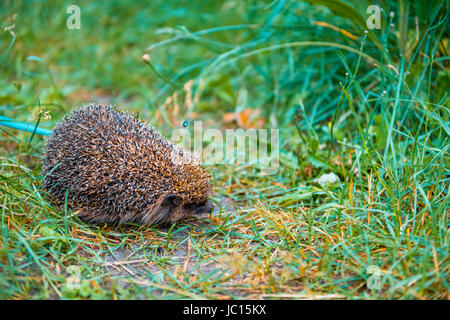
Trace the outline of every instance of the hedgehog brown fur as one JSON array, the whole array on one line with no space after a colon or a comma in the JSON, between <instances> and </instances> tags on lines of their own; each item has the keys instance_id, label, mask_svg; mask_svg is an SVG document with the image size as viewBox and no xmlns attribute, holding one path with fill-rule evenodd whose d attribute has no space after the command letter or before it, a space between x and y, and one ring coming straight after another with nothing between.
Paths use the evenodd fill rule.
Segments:
<instances>
[{"instance_id":1,"label":"hedgehog brown fur","mask_svg":"<svg viewBox=\"0 0 450 320\"><path fill-rule=\"evenodd\" d=\"M208 199L210 175L191 154L174 146L148 125L138 120L133 116L110 107L99 105L88 105L75 110L56 125L53 134L49 137L43 157L43 188L47 190L58 205L62 207L67 203L68 209L79 210L78 217L90 222L104 222L120 224L130 222L146 224L159 223L173 223L188 216L211 211L212 206Z\"/></svg>"}]
</instances>

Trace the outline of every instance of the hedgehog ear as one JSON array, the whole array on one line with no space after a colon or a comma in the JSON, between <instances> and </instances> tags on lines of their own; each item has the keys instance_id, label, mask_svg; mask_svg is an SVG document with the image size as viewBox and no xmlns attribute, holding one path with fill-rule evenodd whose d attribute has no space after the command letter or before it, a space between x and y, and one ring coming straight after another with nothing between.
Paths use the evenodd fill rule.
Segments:
<instances>
[{"instance_id":1,"label":"hedgehog ear","mask_svg":"<svg viewBox=\"0 0 450 320\"><path fill-rule=\"evenodd\" d=\"M181 199L182 200L180 196L175 194L170 194L166 195L161 204L161 206L177 206L181 203Z\"/></svg>"}]
</instances>

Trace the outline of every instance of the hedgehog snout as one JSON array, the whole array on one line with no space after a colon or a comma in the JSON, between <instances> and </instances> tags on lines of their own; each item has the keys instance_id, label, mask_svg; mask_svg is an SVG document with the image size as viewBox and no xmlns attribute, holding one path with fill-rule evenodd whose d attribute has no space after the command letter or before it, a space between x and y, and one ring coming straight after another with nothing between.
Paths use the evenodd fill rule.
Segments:
<instances>
[{"instance_id":1,"label":"hedgehog snout","mask_svg":"<svg viewBox=\"0 0 450 320\"><path fill-rule=\"evenodd\" d=\"M205 213L210 213L213 209L214 208L213 204L209 201L208 200L205 204L197 206L194 211L194 215L197 215Z\"/></svg>"},{"instance_id":2,"label":"hedgehog snout","mask_svg":"<svg viewBox=\"0 0 450 320\"><path fill-rule=\"evenodd\" d=\"M206 200L199 202L197 201L188 203L184 203L183 196L178 194L168 194L164 196L159 207L159 212L165 221L175 222L184 218L185 217L195 215L200 215L206 213L210 213L213 208L214 207L210 201Z\"/></svg>"}]
</instances>

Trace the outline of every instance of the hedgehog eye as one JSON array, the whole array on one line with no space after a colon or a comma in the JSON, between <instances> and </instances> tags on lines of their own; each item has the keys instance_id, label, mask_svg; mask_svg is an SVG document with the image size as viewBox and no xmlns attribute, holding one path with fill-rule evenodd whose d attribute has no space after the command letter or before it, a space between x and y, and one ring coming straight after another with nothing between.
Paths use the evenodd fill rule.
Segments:
<instances>
[{"instance_id":1,"label":"hedgehog eye","mask_svg":"<svg viewBox=\"0 0 450 320\"><path fill-rule=\"evenodd\" d=\"M198 208L202 207L206 205L207 201L202 201L204 202L194 202L184 205L185 209L190 210L194 210Z\"/></svg>"},{"instance_id":2,"label":"hedgehog eye","mask_svg":"<svg viewBox=\"0 0 450 320\"><path fill-rule=\"evenodd\" d=\"M197 207L197 204L195 203L188 203L190 204L186 204L185 207L186 209L191 210Z\"/></svg>"},{"instance_id":3,"label":"hedgehog eye","mask_svg":"<svg viewBox=\"0 0 450 320\"><path fill-rule=\"evenodd\" d=\"M163 206L178 206L181 202L182 201L181 197L175 194L167 194L161 204Z\"/></svg>"}]
</instances>

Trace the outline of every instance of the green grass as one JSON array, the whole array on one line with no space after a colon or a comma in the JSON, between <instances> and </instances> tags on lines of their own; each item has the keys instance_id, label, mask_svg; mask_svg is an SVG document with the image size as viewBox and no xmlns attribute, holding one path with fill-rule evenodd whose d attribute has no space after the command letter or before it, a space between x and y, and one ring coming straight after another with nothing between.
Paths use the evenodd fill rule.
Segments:
<instances>
[{"instance_id":1,"label":"green grass","mask_svg":"<svg viewBox=\"0 0 450 320\"><path fill-rule=\"evenodd\" d=\"M405 6L403 1L382 1L382 29L363 33L368 1L353 1L354 10L332 4L340 1L311 1L289 1L181 1L151 1L151 5L123 1L94 2L80 1L82 24L80 31L66 29L67 3L56 1L12 1L0 4L0 114L32 129L27 132L0 125L0 211L1 215L0 298L7 299L149 299L204 298L213 299L262 298L269 299L334 298L365 299L449 299L449 113L449 1L429 1L430 8L420 4ZM222 128L238 126L224 121L224 114L250 108L259 109L267 127L280 129L280 170L273 176L260 176L258 166L216 165L208 167L213 175L213 199L221 212L201 219L192 219L168 228L130 225L119 227L85 224L72 212L56 208L41 189L40 160L45 140L35 126L49 129L72 108L90 101L124 105L167 135L186 119L202 119L209 127ZM323 174L333 172L340 181L324 187L314 181ZM375 279L370 267L379 268L379 289L367 288ZM144 53L150 56L151 68L141 60Z\"/></svg>"}]
</instances>

